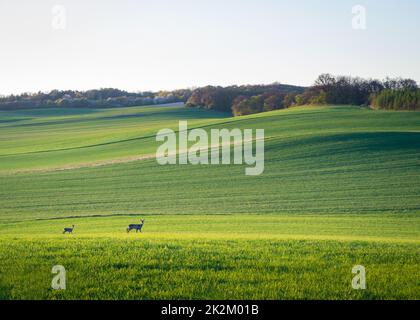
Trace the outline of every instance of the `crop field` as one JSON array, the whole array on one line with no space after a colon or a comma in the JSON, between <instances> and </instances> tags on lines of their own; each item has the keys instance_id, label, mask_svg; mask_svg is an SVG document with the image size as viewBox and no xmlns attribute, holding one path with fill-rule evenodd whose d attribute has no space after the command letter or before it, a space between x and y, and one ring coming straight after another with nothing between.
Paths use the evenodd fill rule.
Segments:
<instances>
[{"instance_id":1,"label":"crop field","mask_svg":"<svg viewBox=\"0 0 420 320\"><path fill-rule=\"evenodd\" d=\"M96 109L52 109L0 111L0 299L371 299L420 299L420 112L386 112L348 106L326 107L301 107L233 118L226 114L185 108L181 105ZM188 120L189 128L265 129L265 172L259 176L245 176L245 165L159 165L153 157L160 143L156 141L156 133L163 128L177 129L180 120ZM67 270L67 290L51 290L51 267L62 264ZM367 271L367 290L353 290L352 285L352 267L363 264ZM142 233L126 233L127 224L140 222L140 218L146 219ZM62 234L63 228L75 225L74 234Z\"/></svg>"}]
</instances>

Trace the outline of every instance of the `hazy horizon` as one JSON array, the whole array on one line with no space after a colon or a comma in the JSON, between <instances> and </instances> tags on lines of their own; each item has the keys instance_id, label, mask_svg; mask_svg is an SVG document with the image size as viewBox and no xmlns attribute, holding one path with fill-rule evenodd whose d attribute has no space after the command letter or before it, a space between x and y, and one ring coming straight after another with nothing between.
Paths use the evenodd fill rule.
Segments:
<instances>
[{"instance_id":1,"label":"hazy horizon","mask_svg":"<svg viewBox=\"0 0 420 320\"><path fill-rule=\"evenodd\" d=\"M280 83L301 86L310 86L319 74L324 73L382 79L388 76L410 78L420 82L420 41L417 40L420 22L417 16L420 9L420 4L410 0L395 1L391 0L336 1L312 0L287 2L270 0L256 1L225 1L181 0L176 2L167 0L143 1L128 0L111 2L94 0L89 2L63 0L59 2L47 0L35 2L28 0L5 1L0 2L0 36L2 40L0 51L0 95L53 90L85 90L112 87L132 92L168 90L215 85L225 86L232 85ZM355 15L352 10L357 4L366 8L366 28L355 29L352 23Z\"/></svg>"}]
</instances>

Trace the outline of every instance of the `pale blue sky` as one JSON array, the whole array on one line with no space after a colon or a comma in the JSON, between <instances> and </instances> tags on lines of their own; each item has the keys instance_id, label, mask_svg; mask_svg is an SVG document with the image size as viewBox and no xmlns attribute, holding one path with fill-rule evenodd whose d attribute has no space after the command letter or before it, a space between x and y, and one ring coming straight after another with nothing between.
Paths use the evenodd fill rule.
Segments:
<instances>
[{"instance_id":1,"label":"pale blue sky","mask_svg":"<svg viewBox=\"0 0 420 320\"><path fill-rule=\"evenodd\" d=\"M132 91L184 88L193 86L270 83L275 81L300 85L310 85L321 72L379 78L389 76L411 77L420 83L420 0L293 0L288 1L274 0L108 0L53 0L0 0L0 94L57 89L87 89L103 87L116 87ZM367 11L367 30L352 29L352 7L359 4L365 6ZM51 27L53 15L51 11L54 5L62 5L66 10L66 29L57 29Z\"/></svg>"}]
</instances>

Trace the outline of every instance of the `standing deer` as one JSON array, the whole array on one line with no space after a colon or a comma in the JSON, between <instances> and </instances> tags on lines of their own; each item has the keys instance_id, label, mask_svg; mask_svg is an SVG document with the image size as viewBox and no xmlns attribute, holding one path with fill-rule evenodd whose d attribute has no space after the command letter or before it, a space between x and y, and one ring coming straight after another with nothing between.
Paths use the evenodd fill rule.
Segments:
<instances>
[{"instance_id":1,"label":"standing deer","mask_svg":"<svg viewBox=\"0 0 420 320\"><path fill-rule=\"evenodd\" d=\"M140 231L141 233L141 230L144 224L144 219L141 219L141 224L130 224L127 229L127 233L128 233L132 230L136 230L136 233Z\"/></svg>"},{"instance_id":2,"label":"standing deer","mask_svg":"<svg viewBox=\"0 0 420 320\"><path fill-rule=\"evenodd\" d=\"M73 230L75 226L76 225L72 225L71 229L70 227L68 227L64 228L63 234L67 233L72 234Z\"/></svg>"}]
</instances>

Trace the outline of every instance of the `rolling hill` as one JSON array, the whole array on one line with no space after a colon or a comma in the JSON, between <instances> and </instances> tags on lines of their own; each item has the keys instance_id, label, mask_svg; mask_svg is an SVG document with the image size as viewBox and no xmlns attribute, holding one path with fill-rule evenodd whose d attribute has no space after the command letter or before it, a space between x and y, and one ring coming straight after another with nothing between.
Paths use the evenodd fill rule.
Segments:
<instances>
[{"instance_id":1,"label":"rolling hill","mask_svg":"<svg viewBox=\"0 0 420 320\"><path fill-rule=\"evenodd\" d=\"M420 240L420 113L375 111L351 106L321 107L301 107L233 118L226 114L187 108L176 105L104 109L36 109L0 112L0 257L1 263L0 298L128 298L234 298L243 299L266 298L323 298L370 299L393 298L419 298L418 247ZM159 166L153 156L159 144L154 137L161 128L177 128L179 120L188 120L189 128L265 129L265 170L263 176L245 176L243 165L197 166ZM69 270L69 289L59 293L49 290L52 265L60 263ZM351 290L351 268L357 264L365 264L370 276L367 291ZM124 234L126 225L145 216L146 224L142 235ZM75 234L62 237L62 227L76 223ZM29 280L28 270L37 270Z\"/></svg>"}]
</instances>

